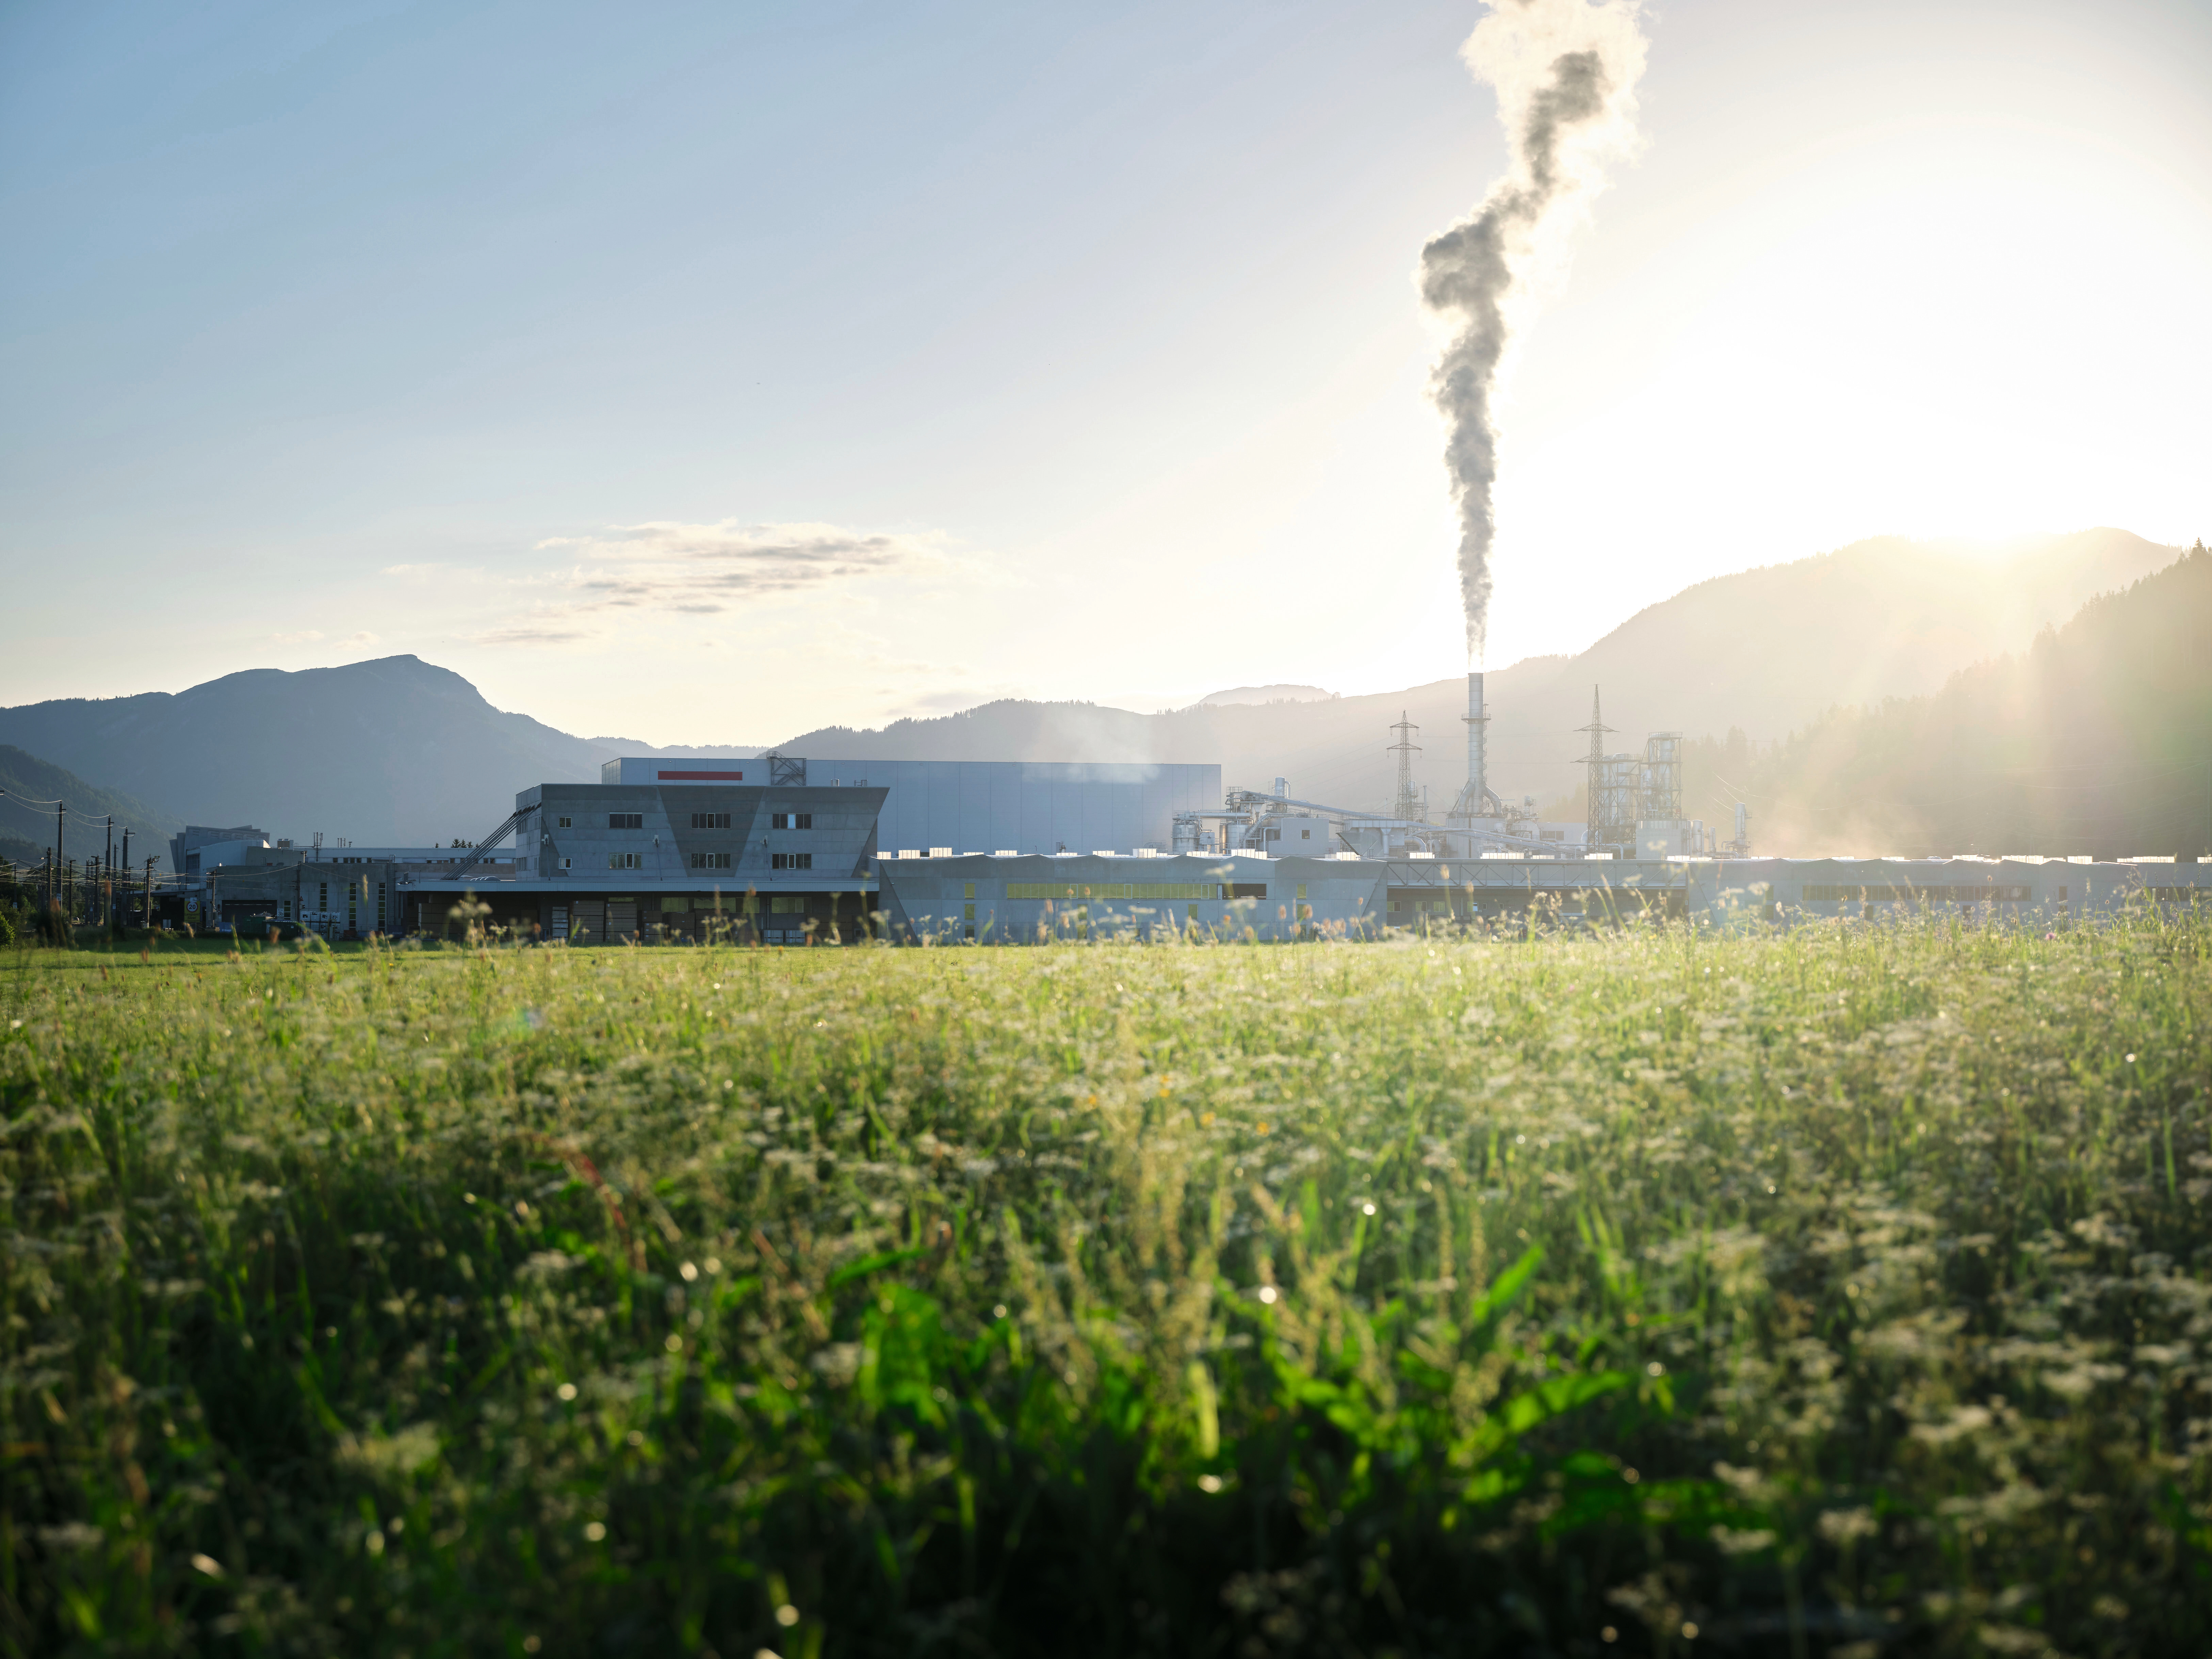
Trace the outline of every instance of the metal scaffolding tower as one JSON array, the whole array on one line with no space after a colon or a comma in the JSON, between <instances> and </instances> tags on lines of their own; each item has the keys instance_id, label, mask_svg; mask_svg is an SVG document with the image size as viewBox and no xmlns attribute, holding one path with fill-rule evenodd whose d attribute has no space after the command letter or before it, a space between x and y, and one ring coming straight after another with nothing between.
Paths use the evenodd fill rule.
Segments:
<instances>
[{"instance_id":1,"label":"metal scaffolding tower","mask_svg":"<svg viewBox=\"0 0 2212 1659\"><path fill-rule=\"evenodd\" d=\"M1636 814L1640 820L1673 822L1683 817L1681 776L1681 732L1662 732L1648 736L1642 779L1642 799Z\"/></svg>"}]
</instances>

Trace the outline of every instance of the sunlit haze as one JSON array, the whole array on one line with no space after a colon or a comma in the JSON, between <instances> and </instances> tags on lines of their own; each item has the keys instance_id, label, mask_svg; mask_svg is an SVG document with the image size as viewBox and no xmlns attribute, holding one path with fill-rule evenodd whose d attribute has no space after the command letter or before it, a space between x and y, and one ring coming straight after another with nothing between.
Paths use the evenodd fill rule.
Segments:
<instances>
[{"instance_id":1,"label":"sunlit haze","mask_svg":"<svg viewBox=\"0 0 2212 1659\"><path fill-rule=\"evenodd\" d=\"M556 726L662 743L753 743L1017 696L1159 708L1246 683L1382 691L1467 666L1443 428L1426 386L1445 334L1414 284L1423 243L1474 210L1508 161L1494 102L1458 56L1480 5L418 6L17 8L0 17L0 190L14 254L0 270L0 522L10 616L0 702L179 689L243 666L297 668L412 652ZM2201 3L1850 5L1684 0L1645 8L1638 149L1592 201L1504 368L1487 662L1576 649L1692 581L1885 533L1982 540L2113 524L2170 544L2212 533L2212 10Z\"/></svg>"}]
</instances>

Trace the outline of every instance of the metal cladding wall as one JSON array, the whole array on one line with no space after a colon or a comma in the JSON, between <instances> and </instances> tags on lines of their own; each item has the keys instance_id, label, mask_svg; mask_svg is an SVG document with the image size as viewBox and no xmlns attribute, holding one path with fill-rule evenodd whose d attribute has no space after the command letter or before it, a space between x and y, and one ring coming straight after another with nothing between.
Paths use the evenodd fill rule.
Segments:
<instances>
[{"instance_id":1,"label":"metal cladding wall","mask_svg":"<svg viewBox=\"0 0 2212 1659\"><path fill-rule=\"evenodd\" d=\"M926 853L933 847L950 847L955 853L1011 851L1028 854L1170 848L1176 813L1219 809L1223 796L1218 764L848 760L818 760L809 763L810 782L823 781L823 775L888 790L878 824L878 845L886 857L908 848Z\"/></svg>"},{"instance_id":2,"label":"metal cladding wall","mask_svg":"<svg viewBox=\"0 0 2212 1659\"><path fill-rule=\"evenodd\" d=\"M2045 859L1840 859L1821 860L1752 859L1698 866L1720 884L1720 903L1747 891L1782 918L1892 918L1918 912L1965 913L1983 920L2047 922L2058 917L2100 918L2142 905L2212 907L2212 866L2138 861L2096 863Z\"/></svg>"},{"instance_id":3,"label":"metal cladding wall","mask_svg":"<svg viewBox=\"0 0 2212 1659\"><path fill-rule=\"evenodd\" d=\"M1018 856L883 860L878 866L881 902L893 938L949 943L1024 944L1050 939L1180 935L1193 927L1215 936L1285 939L1315 935L1345 936L1379 929L1382 865L1311 859L1272 859L1188 854L1160 858Z\"/></svg>"}]
</instances>

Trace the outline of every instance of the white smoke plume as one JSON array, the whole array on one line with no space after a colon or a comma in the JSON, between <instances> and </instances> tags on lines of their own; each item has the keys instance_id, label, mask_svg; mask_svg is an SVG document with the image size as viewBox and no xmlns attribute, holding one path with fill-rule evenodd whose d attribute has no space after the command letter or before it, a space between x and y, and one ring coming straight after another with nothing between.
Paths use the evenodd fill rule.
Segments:
<instances>
[{"instance_id":1,"label":"white smoke plume","mask_svg":"<svg viewBox=\"0 0 2212 1659\"><path fill-rule=\"evenodd\" d=\"M1564 261L1566 239L1604 183L1604 167L1636 147L1634 90L1645 64L1638 0L1495 0L1492 11L1462 46L1462 58L1477 80L1494 87L1510 148L1511 166L1474 215L1431 241L1423 250L1419 283L1425 304L1459 320L1459 331L1435 368L1431 391L1449 427L1446 459L1462 525L1459 564L1470 659L1479 664L1484 654L1490 594L1497 434L1492 410L1502 359L1517 324L1525 322L1536 276Z\"/></svg>"}]
</instances>

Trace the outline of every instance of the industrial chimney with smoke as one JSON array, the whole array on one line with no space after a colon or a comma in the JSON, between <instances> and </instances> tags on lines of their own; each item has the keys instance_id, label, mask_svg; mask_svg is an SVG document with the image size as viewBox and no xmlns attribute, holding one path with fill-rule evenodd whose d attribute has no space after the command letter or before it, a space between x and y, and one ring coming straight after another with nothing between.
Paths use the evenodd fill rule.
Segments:
<instances>
[{"instance_id":1,"label":"industrial chimney with smoke","mask_svg":"<svg viewBox=\"0 0 2212 1659\"><path fill-rule=\"evenodd\" d=\"M1504 816L1503 802L1487 786L1486 744L1487 719L1484 705L1484 674L1479 671L1468 673L1468 713L1462 718L1467 728L1467 780L1449 815L1451 822L1471 823L1474 819Z\"/></svg>"}]
</instances>

